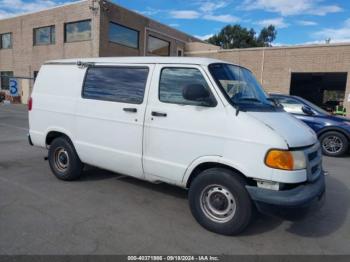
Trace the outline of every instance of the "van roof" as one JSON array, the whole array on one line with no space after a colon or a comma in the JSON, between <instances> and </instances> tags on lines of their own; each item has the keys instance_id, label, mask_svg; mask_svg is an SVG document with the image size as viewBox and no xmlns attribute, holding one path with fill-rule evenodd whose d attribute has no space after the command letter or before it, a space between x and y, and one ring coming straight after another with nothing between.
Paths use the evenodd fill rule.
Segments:
<instances>
[{"instance_id":1,"label":"van roof","mask_svg":"<svg viewBox=\"0 0 350 262\"><path fill-rule=\"evenodd\" d=\"M208 65L214 63L231 63L226 61L215 59L210 58L194 57L165 57L149 56L143 57L119 57L97 58L80 58L68 59L54 60L48 61L44 64L70 64L79 62L88 63L110 63L131 64L189 64Z\"/></svg>"}]
</instances>

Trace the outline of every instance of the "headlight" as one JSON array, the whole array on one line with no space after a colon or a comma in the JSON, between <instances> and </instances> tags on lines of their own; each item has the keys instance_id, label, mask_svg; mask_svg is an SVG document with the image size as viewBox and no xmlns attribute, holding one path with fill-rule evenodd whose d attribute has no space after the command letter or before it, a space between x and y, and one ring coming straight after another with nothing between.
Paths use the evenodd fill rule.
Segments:
<instances>
[{"instance_id":1,"label":"headlight","mask_svg":"<svg viewBox=\"0 0 350 262\"><path fill-rule=\"evenodd\" d=\"M274 149L267 152L265 159L265 164L270 167L273 168L285 170L294 170L305 169L306 167L306 162L305 155L303 151L296 151L278 150Z\"/></svg>"}]
</instances>

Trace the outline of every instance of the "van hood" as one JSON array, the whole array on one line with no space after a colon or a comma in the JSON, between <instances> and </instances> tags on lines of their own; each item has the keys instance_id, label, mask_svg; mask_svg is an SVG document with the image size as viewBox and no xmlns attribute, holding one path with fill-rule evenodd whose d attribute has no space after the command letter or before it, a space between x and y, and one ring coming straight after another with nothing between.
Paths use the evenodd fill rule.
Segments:
<instances>
[{"instance_id":1,"label":"van hood","mask_svg":"<svg viewBox=\"0 0 350 262\"><path fill-rule=\"evenodd\" d=\"M317 137L313 130L301 121L297 119L289 114L285 112L247 112L247 114L253 117L267 126L273 130L285 140L287 144L290 148L299 147L303 147L312 145L317 143Z\"/></svg>"}]
</instances>

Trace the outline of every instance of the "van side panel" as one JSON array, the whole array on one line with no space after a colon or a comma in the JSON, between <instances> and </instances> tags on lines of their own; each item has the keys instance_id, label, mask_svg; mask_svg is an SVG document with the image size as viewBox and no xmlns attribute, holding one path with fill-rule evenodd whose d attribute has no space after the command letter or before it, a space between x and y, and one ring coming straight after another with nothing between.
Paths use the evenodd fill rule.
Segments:
<instances>
[{"instance_id":1,"label":"van side panel","mask_svg":"<svg viewBox=\"0 0 350 262\"><path fill-rule=\"evenodd\" d=\"M108 68L113 68L117 70L121 68L128 68L130 71L142 68L148 68L147 79L144 87L144 94L142 103L132 103L130 98L134 96L132 84L138 77L134 75L135 79L129 80L129 87L128 92L124 90L122 94L119 93L114 96L115 101L109 101L103 96L99 99L78 95L76 115L77 137L75 145L77 152L80 152L80 158L85 163L112 171L140 178L144 177L142 162L142 147L144 119L146 107L148 90L153 70L153 65L109 65L107 67L96 64L95 69L102 72ZM117 74L109 79L109 83L113 82L117 86L118 81L122 81L125 76ZM99 91L103 93L104 87L102 81L95 80L97 86L101 87ZM121 97L129 97L129 99L118 101ZM86 79L89 79L90 70L89 69Z\"/></svg>"},{"instance_id":2,"label":"van side panel","mask_svg":"<svg viewBox=\"0 0 350 262\"><path fill-rule=\"evenodd\" d=\"M32 95L33 103L32 109L29 113L30 133L31 138L34 145L44 147L46 136L50 131L58 131L63 133L70 137L73 142L75 141L75 124L76 98L80 95L82 83L84 78L86 69L79 68L75 65L44 65L41 69L34 86Z\"/></svg>"}]
</instances>

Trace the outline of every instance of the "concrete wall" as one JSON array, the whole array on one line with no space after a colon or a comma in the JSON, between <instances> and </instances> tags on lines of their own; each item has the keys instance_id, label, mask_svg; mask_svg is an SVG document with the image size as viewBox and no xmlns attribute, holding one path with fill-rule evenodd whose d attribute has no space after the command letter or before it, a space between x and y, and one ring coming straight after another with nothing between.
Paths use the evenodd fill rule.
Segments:
<instances>
[{"instance_id":1,"label":"concrete wall","mask_svg":"<svg viewBox=\"0 0 350 262\"><path fill-rule=\"evenodd\" d=\"M291 73L306 72L304 73L333 72L348 72L346 89L346 93L344 101L347 108L348 116L350 111L350 102L347 101L350 94L350 44L335 44L333 45L320 45L306 46L284 47L262 48L239 49L225 50L210 50L192 51L184 53L188 56L196 56L217 58L244 66L250 69L268 92L282 93L289 94L291 79Z\"/></svg>"},{"instance_id":2,"label":"concrete wall","mask_svg":"<svg viewBox=\"0 0 350 262\"><path fill-rule=\"evenodd\" d=\"M0 71L13 71L16 76L33 77L33 72L38 71L42 63L48 60L57 59L79 57L97 57L99 48L99 23L100 21L98 12L95 16L89 8L92 0L55 8L35 13L7 19L0 21L0 33L12 32L12 39L13 45L12 49L0 49ZM64 43L64 23L69 22L77 21L86 19L92 19L92 40L72 43ZM56 35L56 43L51 45L47 45L33 46L33 28L55 25Z\"/></svg>"},{"instance_id":3,"label":"concrete wall","mask_svg":"<svg viewBox=\"0 0 350 262\"><path fill-rule=\"evenodd\" d=\"M177 49L181 49L185 52L185 45L187 42L202 41L186 34L175 29L155 21L130 10L124 8L115 4L107 3L101 10L100 53L100 57L111 56L139 56L147 55L147 36L152 35L170 42L170 55L175 56L177 55ZM120 24L135 30L139 31L139 48L137 49L110 42L108 35L110 21Z\"/></svg>"}]
</instances>

